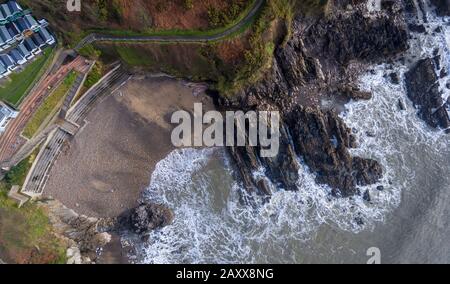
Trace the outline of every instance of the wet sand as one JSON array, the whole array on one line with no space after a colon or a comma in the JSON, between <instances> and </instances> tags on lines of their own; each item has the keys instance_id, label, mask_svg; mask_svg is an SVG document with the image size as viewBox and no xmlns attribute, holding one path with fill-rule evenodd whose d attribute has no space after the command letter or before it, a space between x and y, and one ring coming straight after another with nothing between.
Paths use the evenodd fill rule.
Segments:
<instances>
[{"instance_id":1,"label":"wet sand","mask_svg":"<svg viewBox=\"0 0 450 284\"><path fill-rule=\"evenodd\" d=\"M150 177L156 164L174 149L170 140L170 134L173 127L170 123L171 114L175 111L182 109L192 111L194 102L204 102L211 109L213 104L211 99L204 94L196 95L192 88L183 83L173 79L165 78L153 78L141 76L130 81L119 91L100 102L88 116L82 129L63 151L51 172L50 177L44 192L46 196L56 198L69 207L84 215L95 217L114 217L137 205L143 191L150 184Z\"/></svg>"}]
</instances>

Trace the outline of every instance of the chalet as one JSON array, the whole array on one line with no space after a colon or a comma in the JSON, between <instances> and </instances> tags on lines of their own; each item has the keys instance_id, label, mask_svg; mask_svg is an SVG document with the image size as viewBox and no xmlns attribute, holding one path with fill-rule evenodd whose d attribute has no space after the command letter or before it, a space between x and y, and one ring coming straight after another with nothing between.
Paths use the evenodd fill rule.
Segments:
<instances>
[{"instance_id":1,"label":"chalet","mask_svg":"<svg viewBox=\"0 0 450 284\"><path fill-rule=\"evenodd\" d=\"M34 54L26 48L23 42L21 42L17 47L17 49L25 59L29 60L30 59L34 57Z\"/></svg>"},{"instance_id":2,"label":"chalet","mask_svg":"<svg viewBox=\"0 0 450 284\"><path fill-rule=\"evenodd\" d=\"M40 48L46 45L45 41L42 38L38 33L33 34L31 37L30 37L35 44Z\"/></svg>"},{"instance_id":3,"label":"chalet","mask_svg":"<svg viewBox=\"0 0 450 284\"><path fill-rule=\"evenodd\" d=\"M0 61L9 71L13 71L18 68L17 67L17 66L10 56L7 54L0 54Z\"/></svg>"},{"instance_id":4,"label":"chalet","mask_svg":"<svg viewBox=\"0 0 450 284\"><path fill-rule=\"evenodd\" d=\"M28 25L27 24L24 18L18 18L14 23L18 29L19 32L23 34L24 33L28 31L29 31Z\"/></svg>"},{"instance_id":5,"label":"chalet","mask_svg":"<svg viewBox=\"0 0 450 284\"><path fill-rule=\"evenodd\" d=\"M41 49L35 44L31 38L26 38L23 42L23 43L27 49L28 50L33 53L36 54L37 54L41 53Z\"/></svg>"},{"instance_id":6,"label":"chalet","mask_svg":"<svg viewBox=\"0 0 450 284\"><path fill-rule=\"evenodd\" d=\"M8 30L5 26L0 26L0 48L5 49L3 48L8 48L14 41L13 37L11 36Z\"/></svg>"},{"instance_id":7,"label":"chalet","mask_svg":"<svg viewBox=\"0 0 450 284\"><path fill-rule=\"evenodd\" d=\"M0 10L5 21L11 21L13 18L13 16L7 3L0 5Z\"/></svg>"},{"instance_id":8,"label":"chalet","mask_svg":"<svg viewBox=\"0 0 450 284\"><path fill-rule=\"evenodd\" d=\"M54 37L50 34L46 28L41 28L38 33L42 38L46 44L51 45L55 43L55 41Z\"/></svg>"},{"instance_id":9,"label":"chalet","mask_svg":"<svg viewBox=\"0 0 450 284\"><path fill-rule=\"evenodd\" d=\"M25 15L23 18L25 21L28 28L29 29L35 31L37 31L40 27L40 25L32 15Z\"/></svg>"},{"instance_id":10,"label":"chalet","mask_svg":"<svg viewBox=\"0 0 450 284\"><path fill-rule=\"evenodd\" d=\"M12 73L11 72L0 60L0 79L8 76Z\"/></svg>"},{"instance_id":11,"label":"chalet","mask_svg":"<svg viewBox=\"0 0 450 284\"><path fill-rule=\"evenodd\" d=\"M25 58L17 48L11 50L8 55L12 58L13 62L14 62L18 65L21 65L27 62L26 58Z\"/></svg>"},{"instance_id":12,"label":"chalet","mask_svg":"<svg viewBox=\"0 0 450 284\"><path fill-rule=\"evenodd\" d=\"M18 116L18 112L14 110L5 104L0 102L0 133L4 132L6 129L7 125L11 119L13 119L17 117Z\"/></svg>"},{"instance_id":13,"label":"chalet","mask_svg":"<svg viewBox=\"0 0 450 284\"><path fill-rule=\"evenodd\" d=\"M19 17L23 15L23 10L21 6L15 1L9 1L6 3L9 8L10 11L14 18L15 17Z\"/></svg>"},{"instance_id":14,"label":"chalet","mask_svg":"<svg viewBox=\"0 0 450 284\"><path fill-rule=\"evenodd\" d=\"M7 76L12 72L42 52L42 48L48 45L53 45L56 41L54 37L47 28L48 22L44 19L37 20L30 14L31 10L23 10L21 6L15 1L9 1L0 5L0 78Z\"/></svg>"},{"instance_id":15,"label":"chalet","mask_svg":"<svg viewBox=\"0 0 450 284\"><path fill-rule=\"evenodd\" d=\"M23 37L22 33L20 29L15 22L11 22L5 25L5 26L10 34L14 39L15 41L19 41L24 38Z\"/></svg>"}]
</instances>

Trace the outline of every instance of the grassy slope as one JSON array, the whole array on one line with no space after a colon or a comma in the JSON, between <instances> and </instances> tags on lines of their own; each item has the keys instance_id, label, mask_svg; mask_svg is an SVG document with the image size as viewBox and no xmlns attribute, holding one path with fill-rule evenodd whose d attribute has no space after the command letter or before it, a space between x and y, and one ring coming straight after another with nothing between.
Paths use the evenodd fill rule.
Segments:
<instances>
[{"instance_id":1,"label":"grassy slope","mask_svg":"<svg viewBox=\"0 0 450 284\"><path fill-rule=\"evenodd\" d=\"M55 91L48 97L45 100L33 116L28 122L23 132L23 135L28 138L32 138L37 131L50 115L54 114L56 108L64 98L65 96L72 86L77 76L76 72L72 71L64 80L61 85L57 87Z\"/></svg>"},{"instance_id":2,"label":"grassy slope","mask_svg":"<svg viewBox=\"0 0 450 284\"><path fill-rule=\"evenodd\" d=\"M163 71L178 76L186 77L196 80L207 80L215 83L216 89L224 95L230 95L243 86L257 81L270 65L276 42L270 31L274 21L285 21L288 27L292 19L294 0L273 0L266 3L264 9L246 26L224 41L205 44L184 44L166 43L162 44L136 43L104 43L96 44L96 48L100 49L103 55L113 58L119 57L130 66L147 68L153 71ZM240 59L229 63L220 56L218 50L226 43L232 41L237 38L245 43L240 48ZM92 47L88 47L92 54Z\"/></svg>"},{"instance_id":3,"label":"grassy slope","mask_svg":"<svg viewBox=\"0 0 450 284\"><path fill-rule=\"evenodd\" d=\"M22 185L31 166L37 154L37 149L32 155L20 163L7 174L4 181L0 182L0 257L7 262L16 263L66 263L65 246L61 240L57 239L54 235L48 218L45 212L34 204L30 203L19 209L13 201L7 198L7 191L14 185Z\"/></svg>"},{"instance_id":4,"label":"grassy slope","mask_svg":"<svg viewBox=\"0 0 450 284\"><path fill-rule=\"evenodd\" d=\"M32 86L39 78L45 68L51 61L53 55L54 53L52 48L46 48L42 54L33 62L26 66L24 70L19 73L14 73L10 76L9 80L5 85L0 87L0 99L5 101L16 107L18 106L26 94Z\"/></svg>"}]
</instances>

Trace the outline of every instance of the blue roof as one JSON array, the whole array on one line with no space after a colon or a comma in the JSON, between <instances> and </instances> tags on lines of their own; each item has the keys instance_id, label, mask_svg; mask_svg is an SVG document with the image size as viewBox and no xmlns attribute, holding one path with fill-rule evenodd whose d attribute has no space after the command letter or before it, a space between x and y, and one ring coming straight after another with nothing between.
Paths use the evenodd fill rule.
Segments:
<instances>
[{"instance_id":1,"label":"blue roof","mask_svg":"<svg viewBox=\"0 0 450 284\"><path fill-rule=\"evenodd\" d=\"M6 25L6 26L11 36L14 36L20 34L20 32L17 26L13 23L9 23L7 24Z\"/></svg>"},{"instance_id":2,"label":"blue roof","mask_svg":"<svg viewBox=\"0 0 450 284\"><path fill-rule=\"evenodd\" d=\"M47 30L46 28L41 28L39 31L39 33L44 40L46 41L50 39L51 37L51 36Z\"/></svg>"},{"instance_id":3,"label":"blue roof","mask_svg":"<svg viewBox=\"0 0 450 284\"><path fill-rule=\"evenodd\" d=\"M0 62L0 74L2 74L6 73L7 69L7 68L4 64Z\"/></svg>"},{"instance_id":4,"label":"blue roof","mask_svg":"<svg viewBox=\"0 0 450 284\"><path fill-rule=\"evenodd\" d=\"M30 55L30 51L27 50L27 49L23 43L21 43L17 46L17 50L25 57Z\"/></svg>"},{"instance_id":5,"label":"blue roof","mask_svg":"<svg viewBox=\"0 0 450 284\"><path fill-rule=\"evenodd\" d=\"M21 6L15 1L8 1L7 4L12 14L16 13L21 12L23 10Z\"/></svg>"},{"instance_id":6,"label":"blue roof","mask_svg":"<svg viewBox=\"0 0 450 284\"><path fill-rule=\"evenodd\" d=\"M45 42L42 38L38 33L35 33L31 38L33 41L37 46L41 46L45 44Z\"/></svg>"},{"instance_id":7,"label":"blue roof","mask_svg":"<svg viewBox=\"0 0 450 284\"><path fill-rule=\"evenodd\" d=\"M25 18L20 18L18 19L14 22L21 33L22 32L26 30L29 29L29 28L25 20L23 19Z\"/></svg>"},{"instance_id":8,"label":"blue roof","mask_svg":"<svg viewBox=\"0 0 450 284\"><path fill-rule=\"evenodd\" d=\"M8 5L6 4L2 4L0 7L0 8L2 11L5 18L12 16L12 14Z\"/></svg>"},{"instance_id":9,"label":"blue roof","mask_svg":"<svg viewBox=\"0 0 450 284\"><path fill-rule=\"evenodd\" d=\"M24 19L29 27L30 28L34 26L35 26L39 25L37 21L36 21L34 17L28 14L24 16Z\"/></svg>"},{"instance_id":10,"label":"blue roof","mask_svg":"<svg viewBox=\"0 0 450 284\"><path fill-rule=\"evenodd\" d=\"M24 60L24 58L21 54L17 49L14 49L10 51L9 54L13 60L14 61L17 63L22 60Z\"/></svg>"},{"instance_id":11,"label":"blue roof","mask_svg":"<svg viewBox=\"0 0 450 284\"><path fill-rule=\"evenodd\" d=\"M3 42L4 43L12 39L12 37L9 32L5 26L0 26L0 38Z\"/></svg>"},{"instance_id":12,"label":"blue roof","mask_svg":"<svg viewBox=\"0 0 450 284\"><path fill-rule=\"evenodd\" d=\"M30 51L32 51L38 48L31 38L26 38L23 43L24 43L25 47Z\"/></svg>"},{"instance_id":13,"label":"blue roof","mask_svg":"<svg viewBox=\"0 0 450 284\"><path fill-rule=\"evenodd\" d=\"M15 65L13 61L9 55L5 54L0 54L0 60L5 66L10 67Z\"/></svg>"}]
</instances>

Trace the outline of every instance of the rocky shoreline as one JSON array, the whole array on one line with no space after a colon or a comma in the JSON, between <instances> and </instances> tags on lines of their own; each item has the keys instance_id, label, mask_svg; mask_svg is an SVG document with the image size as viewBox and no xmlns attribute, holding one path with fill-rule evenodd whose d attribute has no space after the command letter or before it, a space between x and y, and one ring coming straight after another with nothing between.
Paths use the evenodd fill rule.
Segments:
<instances>
[{"instance_id":1,"label":"rocky shoreline","mask_svg":"<svg viewBox=\"0 0 450 284\"><path fill-rule=\"evenodd\" d=\"M247 189L251 193L256 192L261 195L270 195L271 185L280 186L287 190L295 190L299 163L303 163L317 175L317 182L330 186L335 196L349 197L356 194L363 195L366 200L371 200L367 193L360 193L356 187L378 183L383 174L382 164L374 160L350 156L348 149L358 147L351 131L337 115L343 107L336 106L336 102L344 103L350 100L365 100L371 98L371 94L360 91L354 84L358 76L367 71L370 64L389 62L399 59L408 48L409 33L412 28L407 22L411 12L417 14L417 9L412 1L381 1L381 10L375 12L367 10L368 1L336 1L329 7L330 15L314 19L297 16L293 24L293 35L285 46L279 46L276 51L272 69L263 81L240 92L236 98L219 101L219 108L236 108L246 110L279 110L283 119L281 134L281 145L279 155L272 159L263 158L258 155L258 149L238 147L229 150ZM446 129L449 133L450 122L448 112L450 101L444 102L436 80L447 74L445 68L436 66L437 58L420 60L406 75L406 83L409 97L419 111L418 115L432 127ZM434 1L440 15L449 15L449 9L446 0L440 1ZM253 175L261 167L265 169L267 178ZM401 83L397 74L387 74L395 84ZM323 103L328 99L332 101L332 107ZM404 109L404 103L399 101L399 107Z\"/></svg>"},{"instance_id":2,"label":"rocky shoreline","mask_svg":"<svg viewBox=\"0 0 450 284\"><path fill-rule=\"evenodd\" d=\"M369 14L365 0L355 5L351 5L351 1L336 1L333 7L329 7L331 15L315 18L299 16L294 20L292 37L285 46L279 46L276 51L272 69L263 81L240 92L236 98L220 100L219 107L224 108L232 107L245 110L260 110L275 109L280 111L283 120L282 124L280 154L272 159L263 158L258 155L258 149L237 147L229 150L249 192L256 192L263 195L270 195L270 184L278 185L287 190L296 190L297 171L301 163L305 163L317 176L317 182L329 185L336 196L346 197L363 193L358 192L357 187L377 183L382 176L382 166L374 160L351 156L349 149L357 146L351 131L339 117L337 104L332 102L332 107L322 104L326 99L346 101L352 100L371 99L371 94L359 90L354 84L358 76L367 70L370 64L390 60L408 49L408 31L403 12L404 4L391 2L384 5L381 11ZM260 168L264 168L270 180L254 176L252 173Z\"/></svg>"},{"instance_id":3,"label":"rocky shoreline","mask_svg":"<svg viewBox=\"0 0 450 284\"><path fill-rule=\"evenodd\" d=\"M258 111L279 110L282 118L279 155L273 158L260 157L258 147L230 147L229 152L247 192L242 194L245 202L250 202L254 194L269 198L275 187L296 191L299 168L305 165L316 175L316 182L330 186L333 196L344 197L359 195L368 203L372 199L368 192L360 192L358 186L376 185L383 176L383 166L378 161L352 155L350 150L358 146L353 132L339 116L344 104L352 100L371 100L371 94L358 89L355 82L372 64L397 61L408 48L409 32L421 30L420 26L408 23L407 16L418 12L412 0L396 1L382 1L381 11L368 11L367 1L340 0L332 2L331 13L326 16L308 17L297 15L293 23L292 35L285 45L280 44L276 49L271 69L260 82L243 90L232 98L218 97L217 106L219 110L237 109L246 111L253 110ZM94 263L100 247L104 246L112 239L108 232L119 233L124 231L131 232L145 241L150 231L172 224L174 216L171 210L159 204L142 204L117 218L98 219L81 216L53 201L43 203L58 217L51 218L59 234L69 239L73 246L69 251L70 263ZM404 76L408 96L418 110L418 116L431 127L450 130L450 122L448 111L450 100L444 101L437 82L446 71L435 58L418 59ZM448 0L431 0L436 6L438 15L450 15ZM398 85L401 79L396 73L385 74ZM266 176L254 175L262 168ZM399 102L399 109L405 109L404 102Z\"/></svg>"}]
</instances>

